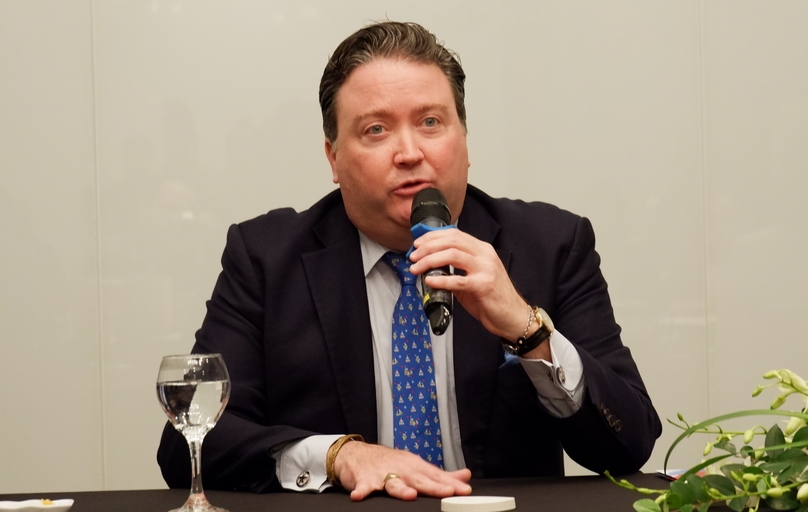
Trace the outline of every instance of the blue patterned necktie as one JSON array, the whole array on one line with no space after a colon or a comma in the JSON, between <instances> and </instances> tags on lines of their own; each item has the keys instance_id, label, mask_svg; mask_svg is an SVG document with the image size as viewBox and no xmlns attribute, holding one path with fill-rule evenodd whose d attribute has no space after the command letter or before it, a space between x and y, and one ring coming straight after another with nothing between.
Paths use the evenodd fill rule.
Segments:
<instances>
[{"instance_id":1,"label":"blue patterned necktie","mask_svg":"<svg viewBox=\"0 0 808 512\"><path fill-rule=\"evenodd\" d=\"M384 257L385 262L395 270L401 282L401 292L393 313L392 324L392 388L395 448L414 453L443 469L443 459L431 341L428 322L423 311L422 300L415 285L416 277L409 272L410 261L402 253L387 252Z\"/></svg>"}]
</instances>

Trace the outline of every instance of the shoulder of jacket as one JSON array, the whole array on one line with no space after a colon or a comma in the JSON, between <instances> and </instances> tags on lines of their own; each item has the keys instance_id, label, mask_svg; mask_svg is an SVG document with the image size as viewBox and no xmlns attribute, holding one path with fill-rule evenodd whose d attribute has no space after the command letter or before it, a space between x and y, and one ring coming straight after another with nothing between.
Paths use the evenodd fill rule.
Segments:
<instances>
[{"instance_id":1,"label":"shoulder of jacket","mask_svg":"<svg viewBox=\"0 0 808 512\"><path fill-rule=\"evenodd\" d=\"M265 237L267 233L276 231L285 232L306 231L319 223L337 207L342 204L341 194L338 189L329 193L309 208L299 212L290 207L277 208L251 219L238 223L238 226L243 233L248 234L258 233Z\"/></svg>"},{"instance_id":2,"label":"shoulder of jacket","mask_svg":"<svg viewBox=\"0 0 808 512\"><path fill-rule=\"evenodd\" d=\"M530 224L539 223L560 226L564 225L575 226L582 218L581 216L549 203L538 201L525 201L520 199L500 198L494 198L477 188L469 185L467 191L467 195L482 206L494 219L501 223L518 222Z\"/></svg>"}]
</instances>

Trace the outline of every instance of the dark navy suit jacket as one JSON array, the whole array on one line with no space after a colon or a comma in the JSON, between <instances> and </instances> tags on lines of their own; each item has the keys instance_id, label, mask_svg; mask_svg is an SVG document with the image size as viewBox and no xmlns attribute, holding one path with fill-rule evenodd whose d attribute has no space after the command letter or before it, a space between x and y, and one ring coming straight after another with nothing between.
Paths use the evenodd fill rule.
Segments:
<instances>
[{"instance_id":1,"label":"dark navy suit jacket","mask_svg":"<svg viewBox=\"0 0 808 512\"><path fill-rule=\"evenodd\" d=\"M207 435L203 447L203 473L205 488L264 492L278 488L271 447L314 434L359 433L369 442L377 441L376 400L370 323L358 232L347 217L338 189L302 213L283 208L229 228L220 274L192 351L199 353L222 353L233 382L230 403L216 427ZM493 245L525 301L545 308L557 328L577 349L583 362L586 390L582 408L568 419L552 417L539 401L534 387L517 360L506 360L500 342L456 302L454 317L454 366L459 424L465 461L474 478L555 475L563 474L562 446L575 461L595 472L629 473L638 470L647 459L662 428L628 348L622 344L597 255L590 221L547 204L491 198L470 185L458 224L462 230ZM185 440L167 424L157 456L166 482L173 487L190 486L189 454Z\"/></svg>"}]
</instances>

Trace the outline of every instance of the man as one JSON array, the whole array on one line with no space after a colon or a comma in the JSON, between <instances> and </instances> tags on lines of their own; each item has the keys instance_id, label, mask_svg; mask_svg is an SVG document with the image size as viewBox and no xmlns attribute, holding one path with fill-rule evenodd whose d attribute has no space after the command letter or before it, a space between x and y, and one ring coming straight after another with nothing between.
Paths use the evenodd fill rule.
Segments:
<instances>
[{"instance_id":1,"label":"man","mask_svg":"<svg viewBox=\"0 0 808 512\"><path fill-rule=\"evenodd\" d=\"M221 352L231 373L233 395L223 416L204 442L205 487L263 492L275 489L320 490L339 484L357 501L380 489L399 499L413 499L419 494L441 497L470 493L469 478L563 474L562 446L574 460L593 471L634 472L646 461L662 428L628 349L621 344L588 220L546 204L494 199L467 184L468 161L464 99L464 74L457 59L420 25L385 22L363 28L342 42L328 62L320 86L326 155L339 188L305 212L280 209L230 228L219 277L193 352ZM400 407L399 342L395 321L410 278L390 258L417 276L430 269L451 266L454 274L426 277L426 285L454 293L454 317L446 333L424 337L429 391L423 394L437 413L428 429L407 415L419 433L438 434L427 455L414 431L407 435ZM442 191L457 229L434 230L415 240L410 265L403 255L413 244L410 216L414 195L428 186ZM171 487L189 485L189 457L184 440L167 424L158 455L164 477ZM397 450L408 437L415 443Z\"/></svg>"}]
</instances>

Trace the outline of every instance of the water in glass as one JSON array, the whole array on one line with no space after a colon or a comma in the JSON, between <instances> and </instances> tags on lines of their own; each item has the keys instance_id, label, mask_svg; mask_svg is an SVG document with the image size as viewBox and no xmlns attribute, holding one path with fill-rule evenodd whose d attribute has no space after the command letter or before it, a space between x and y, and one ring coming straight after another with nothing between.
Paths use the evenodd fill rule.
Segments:
<instances>
[{"instance_id":1,"label":"water in glass","mask_svg":"<svg viewBox=\"0 0 808 512\"><path fill-rule=\"evenodd\" d=\"M192 474L190 495L183 507L169 512L227 512L226 510L212 506L207 500L202 489L201 470L201 444L207 432L214 427L225 408L230 394L230 382L226 367L220 354L193 354L169 356L163 358L157 380L157 395L163 409L176 429L185 436L190 448Z\"/></svg>"}]
</instances>

